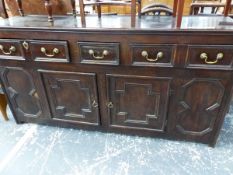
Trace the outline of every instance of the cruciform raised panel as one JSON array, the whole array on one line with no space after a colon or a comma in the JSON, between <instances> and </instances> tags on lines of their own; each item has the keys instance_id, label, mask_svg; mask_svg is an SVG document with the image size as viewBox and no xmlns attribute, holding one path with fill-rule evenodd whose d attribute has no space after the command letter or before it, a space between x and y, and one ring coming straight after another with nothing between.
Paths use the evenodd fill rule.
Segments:
<instances>
[{"instance_id":1,"label":"cruciform raised panel","mask_svg":"<svg viewBox=\"0 0 233 175\"><path fill-rule=\"evenodd\" d=\"M108 84L109 100L113 102L114 107L110 111L110 127L119 127L123 126L127 128L142 129L147 129L157 131L163 131L164 129L166 118L170 79L168 78L146 77L125 75L107 75L108 79Z\"/></svg>"},{"instance_id":2,"label":"cruciform raised panel","mask_svg":"<svg viewBox=\"0 0 233 175\"><path fill-rule=\"evenodd\" d=\"M88 113L92 112L91 109L90 91L89 88L83 87L82 86L80 80L60 79L56 79L56 81L55 82L50 84L50 87L54 90L52 91L54 98L54 103L56 107L56 111L62 115L66 117L70 117L85 118L86 113ZM79 104L74 101L79 100ZM73 106L74 102L76 106L74 108Z\"/></svg>"},{"instance_id":3,"label":"cruciform raised panel","mask_svg":"<svg viewBox=\"0 0 233 175\"><path fill-rule=\"evenodd\" d=\"M84 123L92 125L99 125L99 115L98 102L96 82L96 75L92 73L63 72L61 71L48 71L42 70L41 72L42 78L44 82L52 113L53 119L56 119L76 122L80 123Z\"/></svg>"},{"instance_id":4,"label":"cruciform raised panel","mask_svg":"<svg viewBox=\"0 0 233 175\"><path fill-rule=\"evenodd\" d=\"M149 120L155 120L158 118L159 108L159 104L160 94L152 91L152 84L147 84L129 83L125 83L124 85L124 89L120 90L116 90L116 95L120 102L119 104L119 108L117 110L117 116L122 118L124 123L134 123L145 124L149 124ZM132 101L136 101L136 103L132 103ZM142 98L138 98L138 94L140 97ZM134 110L136 109L142 109L140 110Z\"/></svg>"}]
</instances>

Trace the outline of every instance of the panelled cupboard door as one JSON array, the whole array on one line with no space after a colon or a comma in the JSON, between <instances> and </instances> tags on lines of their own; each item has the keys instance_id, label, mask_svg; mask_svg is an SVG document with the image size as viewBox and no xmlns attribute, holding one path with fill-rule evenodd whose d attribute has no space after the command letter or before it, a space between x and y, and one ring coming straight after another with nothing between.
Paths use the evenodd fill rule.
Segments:
<instances>
[{"instance_id":1,"label":"panelled cupboard door","mask_svg":"<svg viewBox=\"0 0 233 175\"><path fill-rule=\"evenodd\" d=\"M42 109L43 100L35 87L34 81L33 79L32 72L23 68L19 67L3 67L5 68L0 68L1 75L1 79L7 95L15 117L18 122L27 120L27 118L36 118L40 117L45 116Z\"/></svg>"},{"instance_id":2,"label":"panelled cupboard door","mask_svg":"<svg viewBox=\"0 0 233 175\"><path fill-rule=\"evenodd\" d=\"M96 77L96 73L86 73L68 72L56 71L42 70L38 70L41 74L42 80L44 83L52 114L53 119L63 121L67 121L91 125L99 125L100 122L99 117L98 98L97 94Z\"/></svg>"},{"instance_id":3,"label":"panelled cupboard door","mask_svg":"<svg viewBox=\"0 0 233 175\"><path fill-rule=\"evenodd\" d=\"M173 113L170 113L169 119L171 119L169 129L172 134L181 136L183 138L192 138L194 137L202 139L203 141L208 140L209 136L214 129L215 122L218 117L220 117L220 109L222 104L223 98L228 81L226 78L226 80L206 78L195 78L191 79L178 79L175 81L177 89L174 93L174 99L171 105Z\"/></svg>"},{"instance_id":4,"label":"panelled cupboard door","mask_svg":"<svg viewBox=\"0 0 233 175\"><path fill-rule=\"evenodd\" d=\"M128 129L145 130L164 132L166 121L167 110L169 94L170 86L170 78L164 77L133 76L129 75L107 75L108 101L107 105L108 109L109 117L109 124L111 128L118 127L123 127Z\"/></svg>"}]
</instances>

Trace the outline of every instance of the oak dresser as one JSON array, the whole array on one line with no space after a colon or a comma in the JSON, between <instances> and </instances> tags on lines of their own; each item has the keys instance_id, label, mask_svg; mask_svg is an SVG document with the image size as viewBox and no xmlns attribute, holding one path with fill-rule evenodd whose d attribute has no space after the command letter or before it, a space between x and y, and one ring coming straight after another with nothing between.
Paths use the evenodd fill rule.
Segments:
<instances>
[{"instance_id":1,"label":"oak dresser","mask_svg":"<svg viewBox=\"0 0 233 175\"><path fill-rule=\"evenodd\" d=\"M93 16L87 16L86 27L82 27L79 19L75 20L71 17L54 16L54 25L50 27L46 16L28 16L24 17L16 17L0 20L0 79L8 99L9 105L17 123L35 123L66 127L113 132L134 135L166 138L170 139L187 140L208 144L214 146L224 119L229 107L233 82L233 26L229 25L232 19L224 17L183 17L181 29L175 29L173 17L157 17L145 16L137 20L135 28L130 27L130 16L104 16L99 20Z\"/></svg>"}]
</instances>

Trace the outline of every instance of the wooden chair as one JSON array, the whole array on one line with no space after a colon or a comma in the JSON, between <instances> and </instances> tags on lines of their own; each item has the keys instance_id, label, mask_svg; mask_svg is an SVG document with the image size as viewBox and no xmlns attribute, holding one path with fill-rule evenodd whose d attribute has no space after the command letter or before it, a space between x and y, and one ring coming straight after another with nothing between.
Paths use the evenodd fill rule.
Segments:
<instances>
[{"instance_id":1,"label":"wooden chair","mask_svg":"<svg viewBox=\"0 0 233 175\"><path fill-rule=\"evenodd\" d=\"M225 5L225 3L222 3L222 0L193 0L190 6L190 15L197 15L200 11L200 13L204 13L204 9L207 7L208 7L212 8L211 13L212 14L216 14L218 10L220 7L224 7Z\"/></svg>"},{"instance_id":2,"label":"wooden chair","mask_svg":"<svg viewBox=\"0 0 233 175\"><path fill-rule=\"evenodd\" d=\"M216 14L216 13L220 7L223 7L224 9L224 16L228 16L228 14L233 5L232 6L231 0L226 0L226 2L222 2L222 0L208 0L210 1L204 0L194 0L190 6L190 15L196 15L200 12L199 11L202 13L204 12L204 8L209 7L213 8L212 9L211 14Z\"/></svg>"},{"instance_id":3,"label":"wooden chair","mask_svg":"<svg viewBox=\"0 0 233 175\"><path fill-rule=\"evenodd\" d=\"M5 121L9 120L7 114L7 102L6 97L3 92L1 85L0 86L0 110L3 117Z\"/></svg>"},{"instance_id":4,"label":"wooden chair","mask_svg":"<svg viewBox=\"0 0 233 175\"><path fill-rule=\"evenodd\" d=\"M174 0L173 7L173 17L176 17L176 27L179 28L180 28L182 20L183 11L184 5L184 1L186 0ZM136 9L137 3L139 6L139 1L141 6L141 1L133 0L130 1L129 0L128 3L130 2L131 8L131 26L134 27L135 27L136 19ZM79 0L80 12L82 26L84 27L86 26L85 15L84 8L86 4L85 4L83 0ZM105 2L96 1L91 5L95 5L99 6L103 4L103 3L106 4ZM111 0L111 2L113 5L114 3ZM139 13L139 18L141 14L142 13ZM102 17L100 16L102 15L98 14L99 17ZM140 9L142 8L140 7L139 7ZM108 3L110 4L110 2Z\"/></svg>"},{"instance_id":5,"label":"wooden chair","mask_svg":"<svg viewBox=\"0 0 233 175\"><path fill-rule=\"evenodd\" d=\"M167 16L172 16L173 14L173 10L167 6L163 4L153 3L151 4L150 4L142 8L141 13L141 15L161 15L163 14Z\"/></svg>"},{"instance_id":6,"label":"wooden chair","mask_svg":"<svg viewBox=\"0 0 233 175\"><path fill-rule=\"evenodd\" d=\"M44 5L48 15L48 20L49 22L53 22L52 11L52 2L49 0L44 0ZM21 16L24 16L24 12L22 6L22 0L16 0L17 6L18 6L18 10ZM72 13L75 18L76 16L76 5L75 0L70 0L70 1L72 8Z\"/></svg>"},{"instance_id":7,"label":"wooden chair","mask_svg":"<svg viewBox=\"0 0 233 175\"><path fill-rule=\"evenodd\" d=\"M86 6L93 5L91 6L96 6L98 17L101 18L101 6L105 5L109 6L113 5L114 6L127 6L131 5L131 0L112 0L108 1L104 0L105 1L100 0L92 1L87 0L86 2L85 0L84 7ZM136 0L136 4L138 7L138 16L141 17L141 0Z\"/></svg>"},{"instance_id":8,"label":"wooden chair","mask_svg":"<svg viewBox=\"0 0 233 175\"><path fill-rule=\"evenodd\" d=\"M84 10L85 6L96 6L98 17L99 18L101 18L101 6L105 5L112 6L110 5L117 6L131 6L131 21L135 21L136 13L136 5L138 8L138 16L141 17L141 0L117 0L101 1L103 0L88 1L88 0L84 2L83 0L79 0L80 12L81 17L82 25L85 26L85 15Z\"/></svg>"}]
</instances>

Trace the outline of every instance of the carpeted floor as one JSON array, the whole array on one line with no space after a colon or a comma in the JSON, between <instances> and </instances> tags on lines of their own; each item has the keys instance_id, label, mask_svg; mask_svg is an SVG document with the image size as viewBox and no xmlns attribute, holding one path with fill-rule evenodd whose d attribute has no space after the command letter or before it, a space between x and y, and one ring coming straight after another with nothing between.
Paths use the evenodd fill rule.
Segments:
<instances>
[{"instance_id":1,"label":"carpeted floor","mask_svg":"<svg viewBox=\"0 0 233 175\"><path fill-rule=\"evenodd\" d=\"M171 141L160 139L145 138L104 133L76 130L36 125L32 124L16 125L10 113L10 122L4 122L0 115L0 175L98 175L158 175L162 174L169 175L187 175L191 174L198 175L224 175L233 174L233 103L230 110L226 118L217 144L214 149L206 145L186 142Z\"/></svg>"}]
</instances>

